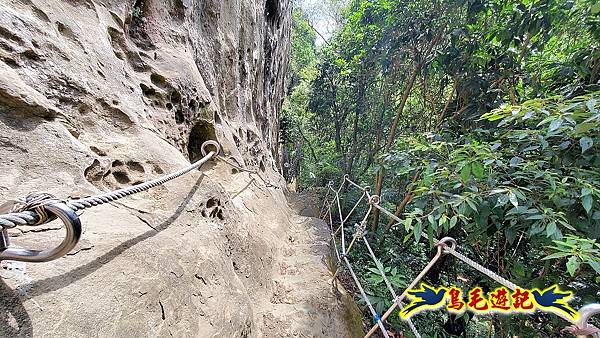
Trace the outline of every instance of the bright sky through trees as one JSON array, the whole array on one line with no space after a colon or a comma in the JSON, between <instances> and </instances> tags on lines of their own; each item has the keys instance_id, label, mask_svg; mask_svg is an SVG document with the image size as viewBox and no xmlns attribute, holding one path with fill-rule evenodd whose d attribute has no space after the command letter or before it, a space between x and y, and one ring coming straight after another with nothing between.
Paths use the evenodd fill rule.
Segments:
<instances>
[{"instance_id":1,"label":"bright sky through trees","mask_svg":"<svg viewBox=\"0 0 600 338\"><path fill-rule=\"evenodd\" d=\"M307 16L311 24L318 34L317 33L316 45L319 46L323 44L325 39L329 39L334 34L335 30L340 24L339 19L341 19L340 14L341 9L346 1L344 0L294 0L294 6L302 9L302 10Z\"/></svg>"}]
</instances>

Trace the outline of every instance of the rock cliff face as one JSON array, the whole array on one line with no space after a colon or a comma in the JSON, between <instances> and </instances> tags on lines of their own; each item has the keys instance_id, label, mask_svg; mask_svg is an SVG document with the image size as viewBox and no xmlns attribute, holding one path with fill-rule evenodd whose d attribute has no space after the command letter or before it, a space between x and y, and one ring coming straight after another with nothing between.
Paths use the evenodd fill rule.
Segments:
<instances>
[{"instance_id":1,"label":"rock cliff face","mask_svg":"<svg viewBox=\"0 0 600 338\"><path fill-rule=\"evenodd\" d=\"M322 222L295 214L288 206L277 169L277 116L283 97L284 79L288 61L291 10L289 0L0 0L0 202L43 190L62 198L91 195L141 182L178 169L199 158L201 143L213 138L223 146L225 157L241 166L257 170L259 175L240 172L219 161L166 185L115 203L88 210L81 217L85 231L81 243L67 257L48 263L36 264L2 263L0 286L0 336L45 336L68 337L91 336L347 336L351 334L342 318L344 305L326 284L330 274L322 260L328 254ZM61 240L61 226L55 222L39 227L20 227L10 230L12 244L27 247L48 247Z\"/></svg>"}]
</instances>

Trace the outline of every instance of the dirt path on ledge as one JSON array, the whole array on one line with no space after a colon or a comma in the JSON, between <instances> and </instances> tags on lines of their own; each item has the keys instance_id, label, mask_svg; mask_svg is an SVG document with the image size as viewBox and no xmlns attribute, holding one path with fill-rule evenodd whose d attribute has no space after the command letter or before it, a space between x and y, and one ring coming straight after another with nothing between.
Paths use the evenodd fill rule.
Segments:
<instances>
[{"instance_id":1,"label":"dirt path on ledge","mask_svg":"<svg viewBox=\"0 0 600 338\"><path fill-rule=\"evenodd\" d=\"M333 291L331 284L332 273L328 267L328 261L330 256L329 231L326 223L318 218L318 207L314 206L312 196L301 194L288 194L287 199L294 213L289 215L290 227L287 240L288 244L275 259L279 265L279 269L273 273L273 296L268 304L262 304L260 313L256 316L262 320L261 333L264 337L360 337L364 336L360 312L351 298L344 290Z\"/></svg>"}]
</instances>

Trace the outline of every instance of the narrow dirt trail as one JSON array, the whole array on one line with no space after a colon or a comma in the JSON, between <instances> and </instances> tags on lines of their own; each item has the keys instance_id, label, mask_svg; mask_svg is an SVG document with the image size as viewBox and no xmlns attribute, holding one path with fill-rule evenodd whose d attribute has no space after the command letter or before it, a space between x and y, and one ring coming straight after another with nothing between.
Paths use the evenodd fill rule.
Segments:
<instances>
[{"instance_id":1,"label":"narrow dirt trail","mask_svg":"<svg viewBox=\"0 0 600 338\"><path fill-rule=\"evenodd\" d=\"M263 311L258 317L263 319L262 334L266 337L362 337L362 323L356 315L356 306L344 290L333 290L331 285L332 273L327 265L330 255L329 240L329 231L326 223L314 216L318 215L318 208L311 206L311 197L292 193L287 198L293 212L288 215L291 226L287 234L287 244L276 259L280 268L273 275L273 295L268 304L264 304Z\"/></svg>"}]
</instances>

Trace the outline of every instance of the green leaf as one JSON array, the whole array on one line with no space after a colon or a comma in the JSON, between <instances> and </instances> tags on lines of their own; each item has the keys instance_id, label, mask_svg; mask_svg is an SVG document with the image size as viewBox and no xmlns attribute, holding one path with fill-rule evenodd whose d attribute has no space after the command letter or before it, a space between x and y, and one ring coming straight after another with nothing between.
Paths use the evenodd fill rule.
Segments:
<instances>
[{"instance_id":1,"label":"green leaf","mask_svg":"<svg viewBox=\"0 0 600 338\"><path fill-rule=\"evenodd\" d=\"M552 121L549 128L549 132L552 132L558 129L562 125L563 121L561 118L559 118Z\"/></svg>"},{"instance_id":2,"label":"green leaf","mask_svg":"<svg viewBox=\"0 0 600 338\"><path fill-rule=\"evenodd\" d=\"M478 162L476 162L471 165L471 170L473 174L475 177L480 179L484 177L484 168L482 164Z\"/></svg>"},{"instance_id":3,"label":"green leaf","mask_svg":"<svg viewBox=\"0 0 600 338\"><path fill-rule=\"evenodd\" d=\"M429 223L433 226L437 226L436 225L435 219L433 215L429 215L428 218Z\"/></svg>"},{"instance_id":4,"label":"green leaf","mask_svg":"<svg viewBox=\"0 0 600 338\"><path fill-rule=\"evenodd\" d=\"M583 134L594 128L597 125L593 123L582 123L577 125L576 126L574 130L576 134Z\"/></svg>"},{"instance_id":5,"label":"green leaf","mask_svg":"<svg viewBox=\"0 0 600 338\"><path fill-rule=\"evenodd\" d=\"M447 232L449 228L448 225L448 220L445 214L443 214L440 218L438 222L440 227L443 227L443 231Z\"/></svg>"},{"instance_id":6,"label":"green leaf","mask_svg":"<svg viewBox=\"0 0 600 338\"><path fill-rule=\"evenodd\" d=\"M412 227L412 223L413 219L412 218L408 218L404 220L404 224L405 230L406 231L408 232L411 228Z\"/></svg>"},{"instance_id":7,"label":"green leaf","mask_svg":"<svg viewBox=\"0 0 600 338\"><path fill-rule=\"evenodd\" d=\"M529 232L530 235L535 235L540 233L544 230L545 226L546 225L539 222L536 222L531 228Z\"/></svg>"},{"instance_id":8,"label":"green leaf","mask_svg":"<svg viewBox=\"0 0 600 338\"><path fill-rule=\"evenodd\" d=\"M550 222L546 227L546 233L547 237L550 237L554 235L557 231L557 226L555 222Z\"/></svg>"},{"instance_id":9,"label":"green leaf","mask_svg":"<svg viewBox=\"0 0 600 338\"><path fill-rule=\"evenodd\" d=\"M506 240L507 238L508 243L512 245L514 242L517 236L517 232L515 228L507 228L505 232Z\"/></svg>"},{"instance_id":10,"label":"green leaf","mask_svg":"<svg viewBox=\"0 0 600 338\"><path fill-rule=\"evenodd\" d=\"M600 13L600 2L596 2L590 9L590 13L593 15Z\"/></svg>"},{"instance_id":11,"label":"green leaf","mask_svg":"<svg viewBox=\"0 0 600 338\"><path fill-rule=\"evenodd\" d=\"M571 256L567 261L566 265L567 269L567 270L571 276L574 276L575 273L579 267L581 263L577 257L575 256Z\"/></svg>"},{"instance_id":12,"label":"green leaf","mask_svg":"<svg viewBox=\"0 0 600 338\"><path fill-rule=\"evenodd\" d=\"M593 200L592 195L587 195L582 198L582 205L588 214L590 212L592 208Z\"/></svg>"},{"instance_id":13,"label":"green leaf","mask_svg":"<svg viewBox=\"0 0 600 338\"><path fill-rule=\"evenodd\" d=\"M429 245L431 247L433 247L433 239L434 237L433 232L433 228L434 227L430 226L428 227L427 228L427 233Z\"/></svg>"},{"instance_id":14,"label":"green leaf","mask_svg":"<svg viewBox=\"0 0 600 338\"><path fill-rule=\"evenodd\" d=\"M460 174L461 178L465 181L468 181L471 175L471 165L469 164L467 164L461 169Z\"/></svg>"},{"instance_id":15,"label":"green leaf","mask_svg":"<svg viewBox=\"0 0 600 338\"><path fill-rule=\"evenodd\" d=\"M592 189L588 188L582 188L581 191L581 197L589 195L592 193Z\"/></svg>"},{"instance_id":16,"label":"green leaf","mask_svg":"<svg viewBox=\"0 0 600 338\"><path fill-rule=\"evenodd\" d=\"M369 267L368 270L373 273L377 275L380 275L380 273L378 269L377 268Z\"/></svg>"},{"instance_id":17,"label":"green leaf","mask_svg":"<svg viewBox=\"0 0 600 338\"><path fill-rule=\"evenodd\" d=\"M422 235L421 233L422 231L422 222L420 221L418 221L413 230L414 235L416 243L417 242L419 242Z\"/></svg>"},{"instance_id":18,"label":"green leaf","mask_svg":"<svg viewBox=\"0 0 600 338\"><path fill-rule=\"evenodd\" d=\"M516 167L521 163L523 162L523 158L516 156L510 159L509 165L512 167Z\"/></svg>"},{"instance_id":19,"label":"green leaf","mask_svg":"<svg viewBox=\"0 0 600 338\"><path fill-rule=\"evenodd\" d=\"M516 195L511 191L510 191L508 195L509 197L509 201L516 207L520 206Z\"/></svg>"},{"instance_id":20,"label":"green leaf","mask_svg":"<svg viewBox=\"0 0 600 338\"><path fill-rule=\"evenodd\" d=\"M450 219L449 228L450 229L452 229L457 223L458 219L456 215L454 216Z\"/></svg>"},{"instance_id":21,"label":"green leaf","mask_svg":"<svg viewBox=\"0 0 600 338\"><path fill-rule=\"evenodd\" d=\"M571 255L571 253L565 252L556 252L558 253L554 253L543 258L543 260L557 259L560 258L566 257Z\"/></svg>"},{"instance_id":22,"label":"green leaf","mask_svg":"<svg viewBox=\"0 0 600 338\"><path fill-rule=\"evenodd\" d=\"M590 265L593 268L596 273L600 275L600 262L592 260L587 262L589 266Z\"/></svg>"},{"instance_id":23,"label":"green leaf","mask_svg":"<svg viewBox=\"0 0 600 338\"><path fill-rule=\"evenodd\" d=\"M515 260L512 265L513 265L513 270L517 275L521 277L525 277L525 269L523 265L519 262Z\"/></svg>"},{"instance_id":24,"label":"green leaf","mask_svg":"<svg viewBox=\"0 0 600 338\"><path fill-rule=\"evenodd\" d=\"M593 146L593 140L589 137L582 137L579 142L580 145L582 149L582 154Z\"/></svg>"},{"instance_id":25,"label":"green leaf","mask_svg":"<svg viewBox=\"0 0 600 338\"><path fill-rule=\"evenodd\" d=\"M471 199L466 199L466 201L469 206L474 212L478 212L477 206L475 204Z\"/></svg>"},{"instance_id":26,"label":"green leaf","mask_svg":"<svg viewBox=\"0 0 600 338\"><path fill-rule=\"evenodd\" d=\"M597 110L595 107L597 100L592 98L587 101L586 100L586 105L589 111L594 114L595 112L596 114Z\"/></svg>"}]
</instances>

